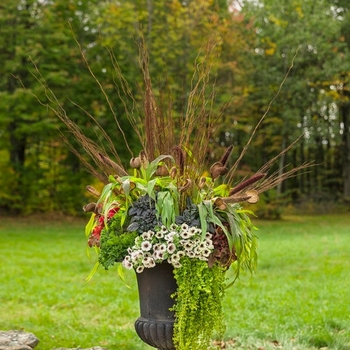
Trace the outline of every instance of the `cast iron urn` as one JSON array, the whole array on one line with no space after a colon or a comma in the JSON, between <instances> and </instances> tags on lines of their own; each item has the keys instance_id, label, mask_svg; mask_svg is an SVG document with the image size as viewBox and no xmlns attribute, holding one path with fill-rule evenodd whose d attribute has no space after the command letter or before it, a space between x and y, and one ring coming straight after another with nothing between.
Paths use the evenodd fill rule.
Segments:
<instances>
[{"instance_id":1,"label":"cast iron urn","mask_svg":"<svg viewBox=\"0 0 350 350\"><path fill-rule=\"evenodd\" d=\"M160 350L176 350L172 340L173 336L174 324L175 317L173 312L169 310L174 304L174 299L170 297L177 290L177 285L173 273L173 266L167 263L161 263L152 268L145 268L142 273L136 273L139 293L140 309L140 316L135 323L135 329L139 337L147 344Z\"/></svg>"}]
</instances>

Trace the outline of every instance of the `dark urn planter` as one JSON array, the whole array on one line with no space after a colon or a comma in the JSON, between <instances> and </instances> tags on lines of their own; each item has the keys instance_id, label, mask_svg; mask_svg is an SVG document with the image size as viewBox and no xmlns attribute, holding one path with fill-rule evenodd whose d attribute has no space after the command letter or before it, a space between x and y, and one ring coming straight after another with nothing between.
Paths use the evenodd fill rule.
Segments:
<instances>
[{"instance_id":1,"label":"dark urn planter","mask_svg":"<svg viewBox=\"0 0 350 350\"><path fill-rule=\"evenodd\" d=\"M160 350L176 350L173 343L174 313L168 309L174 305L174 300L170 296L176 291L177 285L173 275L173 266L167 263L161 263L152 268L145 268L142 273L136 273L139 293L140 309L140 316L135 323L135 329L139 337L147 344Z\"/></svg>"}]
</instances>

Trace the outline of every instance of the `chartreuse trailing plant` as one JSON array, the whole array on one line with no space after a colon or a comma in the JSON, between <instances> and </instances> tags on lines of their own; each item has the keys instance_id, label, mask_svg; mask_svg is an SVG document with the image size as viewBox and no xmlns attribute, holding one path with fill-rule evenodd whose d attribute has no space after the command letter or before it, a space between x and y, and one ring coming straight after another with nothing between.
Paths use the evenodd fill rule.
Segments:
<instances>
[{"instance_id":1,"label":"chartreuse trailing plant","mask_svg":"<svg viewBox=\"0 0 350 350\"><path fill-rule=\"evenodd\" d=\"M135 156L129 145L109 97L100 82L96 81L106 99L107 104L130 152L130 162L128 166L121 162L113 136L103 129L96 118L87 113L103 136L104 142L110 153L87 138L69 118L47 85L43 83L50 102L48 106L64 123L82 145L95 164L89 163L85 155L77 154L92 173L106 185L101 193L88 185L87 190L97 197L97 201L87 204L83 210L93 213L86 229L89 246L94 247L98 254L98 263L107 269L118 263L139 273L160 263L168 263L174 267L174 275L178 286L174 296L175 325L173 340L178 350L207 349L215 330L221 336L225 329L222 314L222 303L226 285L225 273L230 267L238 278L242 270L254 271L257 264L257 238L250 217L251 211L243 207L243 203L257 203L260 193L269 189L309 165L305 164L284 173L269 172L273 165L291 146L284 150L248 178L237 180L235 171L257 129L253 131L250 140L237 160L230 166L230 157L234 146L226 148L221 158L208 165L209 143L225 109L210 108L215 104L215 87L210 87L210 51L198 58L185 113L182 118L173 118L171 106L162 101L162 93L155 94L148 69L149 63L146 49L141 46L141 67L144 79L143 96L141 103L132 97L127 83L115 63L115 73L118 80L119 97L123 99L129 121L139 139L141 152ZM132 108L124 101L129 96L132 101ZM82 56L94 77L93 73L82 51ZM212 90L209 97L204 92L208 90ZM171 107L164 111L164 104Z\"/></svg>"}]
</instances>

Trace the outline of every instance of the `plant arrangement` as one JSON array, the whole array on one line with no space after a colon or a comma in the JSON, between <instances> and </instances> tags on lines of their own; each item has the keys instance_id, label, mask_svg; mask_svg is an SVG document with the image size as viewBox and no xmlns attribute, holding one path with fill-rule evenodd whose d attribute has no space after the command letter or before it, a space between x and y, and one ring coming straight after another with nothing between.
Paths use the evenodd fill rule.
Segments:
<instances>
[{"instance_id":1,"label":"plant arrangement","mask_svg":"<svg viewBox=\"0 0 350 350\"><path fill-rule=\"evenodd\" d=\"M89 185L86 189L99 199L84 206L85 212L93 212L86 228L88 245L95 248L98 254L98 264L108 269L117 263L127 269L133 269L138 273L162 263L172 264L177 285L177 289L173 296L174 302L175 321L173 341L177 350L208 349L214 332L220 337L225 332L222 301L228 283L225 273L229 268L234 270L236 279L243 270L254 271L257 264L257 239L251 219L252 212L243 203L257 203L260 194L311 165L305 164L284 172L268 172L280 157L294 145L292 144L246 179L237 180L236 170L265 114L252 133L248 142L238 158L232 163L233 146L227 148L218 160L208 163L209 142L219 124L225 109L216 110L210 107L214 98L212 93L209 101L205 92L210 88L210 65L205 64L206 60L197 66L185 114L180 118L173 117L171 106L164 109L161 93L157 93L153 88L148 68L147 51L141 46L141 66L144 79L142 109L135 114L136 100L131 110L126 105L126 114L140 141L141 151L135 156L130 148L117 116L101 84L97 81L114 116L115 121L131 154L130 162L126 167L122 162L112 139L93 116L88 114L102 133L111 155L107 156L106 150L88 139L60 108L49 106L66 125L94 161L94 166L87 162L85 156L77 154L95 176L106 184L101 193ZM115 72L123 93L132 98L128 85L115 62ZM53 93L45 84L46 94ZM82 51L83 59L88 63Z\"/></svg>"}]
</instances>

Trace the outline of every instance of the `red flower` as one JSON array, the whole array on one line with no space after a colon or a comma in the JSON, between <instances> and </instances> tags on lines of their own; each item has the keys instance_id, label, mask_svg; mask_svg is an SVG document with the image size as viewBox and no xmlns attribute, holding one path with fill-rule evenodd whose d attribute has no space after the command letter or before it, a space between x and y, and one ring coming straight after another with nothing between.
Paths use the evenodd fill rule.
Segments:
<instances>
[{"instance_id":1,"label":"red flower","mask_svg":"<svg viewBox=\"0 0 350 350\"><path fill-rule=\"evenodd\" d=\"M119 210L121 208L117 207L113 207L115 208L110 209L107 215L108 220L109 219L113 217Z\"/></svg>"},{"instance_id":2,"label":"red flower","mask_svg":"<svg viewBox=\"0 0 350 350\"><path fill-rule=\"evenodd\" d=\"M100 215L98 219L98 221L99 225L104 226L104 216L102 215Z\"/></svg>"}]
</instances>

